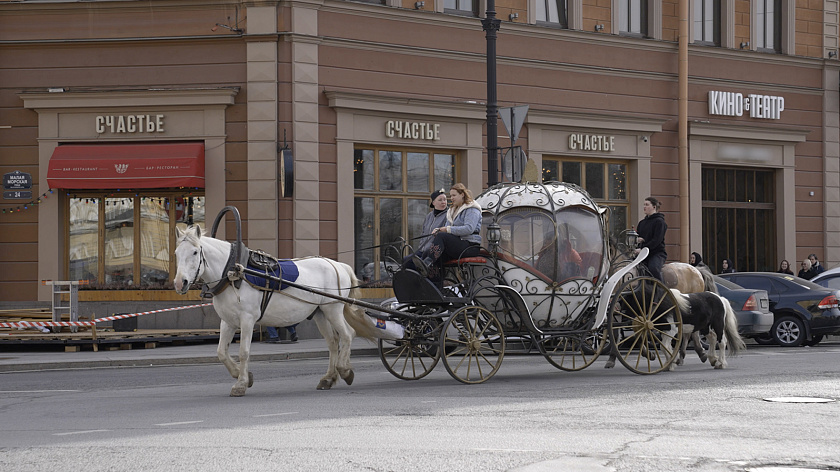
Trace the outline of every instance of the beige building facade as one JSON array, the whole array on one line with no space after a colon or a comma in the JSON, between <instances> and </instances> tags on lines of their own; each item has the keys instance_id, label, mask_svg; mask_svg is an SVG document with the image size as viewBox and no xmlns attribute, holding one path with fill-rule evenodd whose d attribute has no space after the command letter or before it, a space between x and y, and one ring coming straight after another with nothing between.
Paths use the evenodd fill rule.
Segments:
<instances>
[{"instance_id":1,"label":"beige building facade","mask_svg":"<svg viewBox=\"0 0 840 472\"><path fill-rule=\"evenodd\" d=\"M0 300L41 303L51 295L40 280L66 280L82 272L74 253L73 204L99 205L99 223L92 222L101 253L87 259L87 275L98 280L85 295L90 302L130 303L134 306L177 302L146 258L172 266L173 237L165 249L144 250L144 204L154 202L171 228L187 221L174 202L197 202L208 226L224 206L235 205L242 215L245 244L285 258L322 255L352 264L360 278L375 282L385 276L387 253L373 248L396 236L413 236L428 207L429 192L462 181L477 194L487 186L486 111L486 44L480 21L485 2L356 2L332 0L263 2L164 0L152 2L26 2L0 5L0 168L32 174L32 196L51 195L17 212L27 201L3 199L0 223ZM683 234L714 268L721 258L733 258L739 270L775 270L782 258L793 262L816 252L828 268L840 264L840 66L837 56L837 2L824 2L822 10L784 0L772 35L755 27L764 13L757 2L722 0L709 18L701 0L690 1L688 72L689 227L680 223L677 1L648 0L640 19L629 1L496 1L497 16L502 20L498 38L498 94L500 107L529 106L517 143L546 177L578 182L612 212L611 229L618 231L637 224L645 196L660 198L668 224L668 260L679 260ZM160 188L150 181L131 188L50 188L50 164L59 146L116 144L138 146L156 143L200 143L204 150L203 188ZM107 243L116 222L133 232L134 249L118 275ZM164 116L161 131L118 130L120 117ZM134 222L108 220L109 205L133 199ZM230 238L235 228L229 218L219 234ZM112 116L115 131L97 126Z\"/></svg>"}]
</instances>

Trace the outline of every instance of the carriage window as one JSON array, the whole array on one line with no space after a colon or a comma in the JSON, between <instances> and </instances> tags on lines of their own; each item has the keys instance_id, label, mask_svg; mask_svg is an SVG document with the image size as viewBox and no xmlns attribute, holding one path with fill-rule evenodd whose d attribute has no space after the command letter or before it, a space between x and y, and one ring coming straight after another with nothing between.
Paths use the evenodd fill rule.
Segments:
<instances>
[{"instance_id":1,"label":"carriage window","mask_svg":"<svg viewBox=\"0 0 840 472\"><path fill-rule=\"evenodd\" d=\"M364 282L385 286L390 286L388 268L395 269L401 262L402 255L397 250L400 239L404 238L415 248L420 242L423 221L430 210L429 197L434 190L443 188L446 193L456 181L456 159L454 153L440 152L433 153L420 149L393 149L362 148L354 150L354 188L355 269L358 278Z\"/></svg>"},{"instance_id":2,"label":"carriage window","mask_svg":"<svg viewBox=\"0 0 840 472\"><path fill-rule=\"evenodd\" d=\"M608 226L611 237L623 240L622 232L631 226L628 220L629 210L629 199L627 185L627 164L623 162L592 160L593 161L582 161L544 157L542 168L544 182L559 180L564 182L577 184L584 188L598 204L609 208L608 219Z\"/></svg>"},{"instance_id":3,"label":"carriage window","mask_svg":"<svg viewBox=\"0 0 840 472\"><path fill-rule=\"evenodd\" d=\"M590 280L600 275L603 253L603 241L600 218L589 210L571 208L559 211L554 219L548 211L530 208L515 208L500 215L497 221L503 231L499 247L502 253L530 266L550 280L561 281L575 277L584 277Z\"/></svg>"},{"instance_id":4,"label":"carriage window","mask_svg":"<svg viewBox=\"0 0 840 472\"><path fill-rule=\"evenodd\" d=\"M197 195L182 195L183 191L143 194L134 192L120 196L118 192L105 197L101 195L74 196L68 199L67 209L69 217L67 244L67 273L70 280L87 280L88 284L79 286L83 289L164 289L171 288L170 275L174 261L170 239L176 225L184 229L188 224L197 223L204 224L204 197Z\"/></svg>"}]
</instances>

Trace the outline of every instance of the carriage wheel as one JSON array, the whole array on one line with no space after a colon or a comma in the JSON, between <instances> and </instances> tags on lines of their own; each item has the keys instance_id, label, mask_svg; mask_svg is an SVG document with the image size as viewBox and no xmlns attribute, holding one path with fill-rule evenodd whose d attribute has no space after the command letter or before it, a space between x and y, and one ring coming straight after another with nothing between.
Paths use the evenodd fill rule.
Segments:
<instances>
[{"instance_id":1,"label":"carriage wheel","mask_svg":"<svg viewBox=\"0 0 840 472\"><path fill-rule=\"evenodd\" d=\"M504 357L505 341L502 325L494 314L486 309L478 306L465 306L454 312L444 324L441 336L441 345L443 352L443 364L452 377L461 382L469 384L481 383L492 377L498 370Z\"/></svg>"},{"instance_id":2,"label":"carriage wheel","mask_svg":"<svg viewBox=\"0 0 840 472\"><path fill-rule=\"evenodd\" d=\"M541 351L548 362L557 368L566 371L579 371L591 365L601 353L606 343L606 329L599 329L587 333L575 335L551 336L540 342Z\"/></svg>"},{"instance_id":3,"label":"carriage wheel","mask_svg":"<svg viewBox=\"0 0 840 472\"><path fill-rule=\"evenodd\" d=\"M402 340L378 340L379 356L386 369L396 377L405 380L417 380L424 377L433 370L440 358L440 351L438 347L438 331L439 321L434 319L423 319L410 322L405 325L405 332Z\"/></svg>"},{"instance_id":4,"label":"carriage wheel","mask_svg":"<svg viewBox=\"0 0 840 472\"><path fill-rule=\"evenodd\" d=\"M629 370L639 374L653 374L666 370L676 358L683 333L681 314L676 304L676 299L672 292L659 280L649 277L639 277L626 282L620 286L613 298L608 313L608 330L612 351Z\"/></svg>"}]
</instances>

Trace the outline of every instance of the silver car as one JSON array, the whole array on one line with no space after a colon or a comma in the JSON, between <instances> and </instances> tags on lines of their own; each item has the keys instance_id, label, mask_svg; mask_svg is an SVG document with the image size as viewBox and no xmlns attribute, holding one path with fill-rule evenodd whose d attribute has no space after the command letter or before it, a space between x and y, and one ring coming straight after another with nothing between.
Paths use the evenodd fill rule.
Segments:
<instances>
[{"instance_id":1,"label":"silver car","mask_svg":"<svg viewBox=\"0 0 840 472\"><path fill-rule=\"evenodd\" d=\"M761 290L744 288L734 283L717 276L713 276L720 295L729 301L737 317L739 332L745 338L755 337L768 334L774 324L774 316L770 309L769 297L767 291Z\"/></svg>"}]
</instances>

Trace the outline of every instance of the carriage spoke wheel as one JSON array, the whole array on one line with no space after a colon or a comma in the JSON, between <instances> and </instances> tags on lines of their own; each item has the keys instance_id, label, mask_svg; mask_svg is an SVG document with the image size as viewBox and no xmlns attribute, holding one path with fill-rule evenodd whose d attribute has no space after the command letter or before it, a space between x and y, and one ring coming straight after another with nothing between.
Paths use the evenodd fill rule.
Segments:
<instances>
[{"instance_id":1,"label":"carriage spoke wheel","mask_svg":"<svg viewBox=\"0 0 840 472\"><path fill-rule=\"evenodd\" d=\"M439 337L437 330L439 322L433 319L424 319L409 322L406 326L403 340L392 340L378 339L378 345L380 358L386 369L396 377L405 380L416 380L424 377L433 370L440 358Z\"/></svg>"},{"instance_id":2,"label":"carriage spoke wheel","mask_svg":"<svg viewBox=\"0 0 840 472\"><path fill-rule=\"evenodd\" d=\"M612 351L629 370L639 374L653 374L666 370L676 358L683 333L681 315L674 295L661 281L650 277L638 277L626 282L616 291L611 303L607 317L609 338Z\"/></svg>"},{"instance_id":3,"label":"carriage spoke wheel","mask_svg":"<svg viewBox=\"0 0 840 472\"><path fill-rule=\"evenodd\" d=\"M494 314L486 309L478 306L465 306L452 313L444 325L441 336L441 345L443 352L443 364L452 377L463 383L472 384L482 383L492 377L498 370L504 357L505 341L502 325Z\"/></svg>"},{"instance_id":4,"label":"carriage spoke wheel","mask_svg":"<svg viewBox=\"0 0 840 472\"><path fill-rule=\"evenodd\" d=\"M601 353L606 343L606 329L599 329L587 333L571 335L550 336L540 341L541 350L545 358L556 368L566 371L579 371L591 365Z\"/></svg>"}]
</instances>

